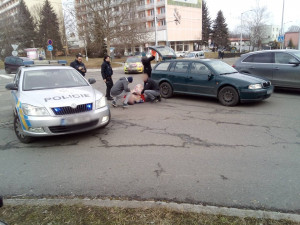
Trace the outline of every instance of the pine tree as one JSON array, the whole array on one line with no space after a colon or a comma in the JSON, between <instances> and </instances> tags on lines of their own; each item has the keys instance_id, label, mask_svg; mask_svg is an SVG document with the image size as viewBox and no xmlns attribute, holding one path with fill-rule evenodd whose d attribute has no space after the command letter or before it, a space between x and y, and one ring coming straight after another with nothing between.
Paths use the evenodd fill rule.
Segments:
<instances>
[{"instance_id":1,"label":"pine tree","mask_svg":"<svg viewBox=\"0 0 300 225\"><path fill-rule=\"evenodd\" d=\"M203 0L202 7L202 42L204 45L208 45L209 37L210 39L211 27L211 23L212 25L211 19L209 15L209 14L206 2L207 1Z\"/></svg>"},{"instance_id":2,"label":"pine tree","mask_svg":"<svg viewBox=\"0 0 300 225\"><path fill-rule=\"evenodd\" d=\"M227 24L222 11L221 10L217 13L217 17L215 20L213 25L212 40L214 44L215 47L225 47L228 45L228 41L229 35Z\"/></svg>"},{"instance_id":3,"label":"pine tree","mask_svg":"<svg viewBox=\"0 0 300 225\"><path fill-rule=\"evenodd\" d=\"M19 43L19 49L29 48L32 47L33 42L31 41L36 41L37 35L36 36L35 25L33 19L28 9L23 0L21 0L19 6L18 13L15 18L15 28L13 29L14 33L14 38L13 38L15 43Z\"/></svg>"},{"instance_id":4,"label":"pine tree","mask_svg":"<svg viewBox=\"0 0 300 225\"><path fill-rule=\"evenodd\" d=\"M39 42L40 46L46 49L47 45L47 40L50 39L53 41L53 54L55 54L56 50L62 50L62 45L59 27L59 24L57 16L48 0L46 0L43 6L40 17L39 34Z\"/></svg>"}]
</instances>

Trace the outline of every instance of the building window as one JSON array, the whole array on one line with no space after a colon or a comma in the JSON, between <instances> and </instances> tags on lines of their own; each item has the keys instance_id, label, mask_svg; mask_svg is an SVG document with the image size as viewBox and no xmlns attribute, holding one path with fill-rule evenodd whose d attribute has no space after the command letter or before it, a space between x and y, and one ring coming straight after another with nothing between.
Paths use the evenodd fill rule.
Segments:
<instances>
[{"instance_id":1,"label":"building window","mask_svg":"<svg viewBox=\"0 0 300 225\"><path fill-rule=\"evenodd\" d=\"M166 20L164 19L165 20L161 20L161 25L164 26L166 25Z\"/></svg>"},{"instance_id":2,"label":"building window","mask_svg":"<svg viewBox=\"0 0 300 225\"><path fill-rule=\"evenodd\" d=\"M160 14L165 14L165 7L161 7L160 10Z\"/></svg>"},{"instance_id":3,"label":"building window","mask_svg":"<svg viewBox=\"0 0 300 225\"><path fill-rule=\"evenodd\" d=\"M153 16L154 14L154 9L151 9L150 11L150 15Z\"/></svg>"}]
</instances>

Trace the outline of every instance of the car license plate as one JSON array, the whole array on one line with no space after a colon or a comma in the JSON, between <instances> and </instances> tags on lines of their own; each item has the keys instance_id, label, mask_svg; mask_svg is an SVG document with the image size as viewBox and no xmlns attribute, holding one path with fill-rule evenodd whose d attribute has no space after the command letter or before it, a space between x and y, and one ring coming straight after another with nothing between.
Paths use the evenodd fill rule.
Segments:
<instances>
[{"instance_id":1,"label":"car license plate","mask_svg":"<svg viewBox=\"0 0 300 225\"><path fill-rule=\"evenodd\" d=\"M271 90L270 88L268 91L267 89L267 94L272 94L273 92L272 88Z\"/></svg>"},{"instance_id":2,"label":"car license plate","mask_svg":"<svg viewBox=\"0 0 300 225\"><path fill-rule=\"evenodd\" d=\"M62 118L61 120L61 124L62 126L69 125L84 123L89 122L91 121L90 117L73 117L69 118Z\"/></svg>"}]
</instances>

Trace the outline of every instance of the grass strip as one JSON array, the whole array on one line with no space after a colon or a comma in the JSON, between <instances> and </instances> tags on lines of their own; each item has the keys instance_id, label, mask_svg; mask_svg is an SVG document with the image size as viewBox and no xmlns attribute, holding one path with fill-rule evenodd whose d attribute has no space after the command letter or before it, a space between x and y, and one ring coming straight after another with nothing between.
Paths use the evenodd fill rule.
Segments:
<instances>
[{"instance_id":1,"label":"grass strip","mask_svg":"<svg viewBox=\"0 0 300 225\"><path fill-rule=\"evenodd\" d=\"M62 224L83 225L94 225L99 224L103 225L110 224L121 224L140 225L145 224L174 225L234 225L299 225L300 223L284 220L279 220L247 218L243 218L218 215L192 213L188 212L174 211L167 209L160 208L156 209L140 209L118 208L112 208L91 206L77 205L68 206L66 205L39 206L31 206L25 205L13 206L7 205L0 209L0 220L4 220L11 225L50 225Z\"/></svg>"}]
</instances>

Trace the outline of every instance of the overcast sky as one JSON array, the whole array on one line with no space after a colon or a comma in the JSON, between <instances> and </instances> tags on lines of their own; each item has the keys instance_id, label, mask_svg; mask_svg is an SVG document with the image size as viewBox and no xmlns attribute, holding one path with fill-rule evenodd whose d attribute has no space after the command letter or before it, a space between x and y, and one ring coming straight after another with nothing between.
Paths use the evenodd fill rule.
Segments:
<instances>
[{"instance_id":1,"label":"overcast sky","mask_svg":"<svg viewBox=\"0 0 300 225\"><path fill-rule=\"evenodd\" d=\"M281 26L281 20L283 0L206 0L209 11L210 17L215 20L218 11L222 10L229 28L232 32L241 22L241 13L256 7L256 2L259 2L260 6L266 6L270 15L268 23ZM285 12L284 21L285 25L284 26L285 30L292 25L296 25L300 26L300 0L285 0Z\"/></svg>"}]
</instances>

